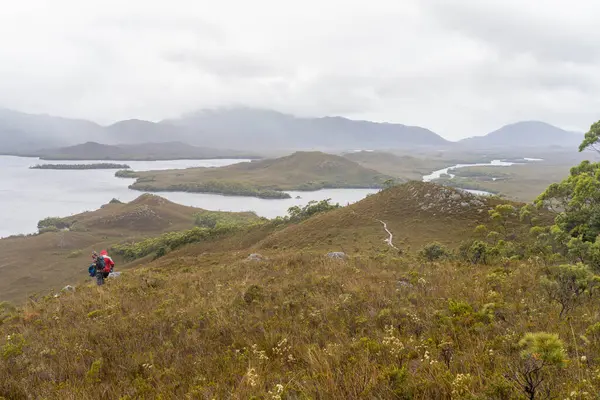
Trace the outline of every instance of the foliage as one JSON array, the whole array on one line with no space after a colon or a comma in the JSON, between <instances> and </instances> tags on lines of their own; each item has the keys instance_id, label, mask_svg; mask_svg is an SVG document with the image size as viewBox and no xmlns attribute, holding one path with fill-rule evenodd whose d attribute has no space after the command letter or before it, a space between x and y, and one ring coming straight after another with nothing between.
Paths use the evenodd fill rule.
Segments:
<instances>
[{"instance_id":1,"label":"foliage","mask_svg":"<svg viewBox=\"0 0 600 400\"><path fill-rule=\"evenodd\" d=\"M282 191L271 189L264 189L256 188L246 184L236 182L214 181L175 184L171 184L164 186L157 186L151 178L140 178L129 188L144 191L176 191L206 193L216 193L233 196L245 196L256 197L266 199L286 199L292 197L287 193Z\"/></svg>"},{"instance_id":2,"label":"foliage","mask_svg":"<svg viewBox=\"0 0 600 400\"><path fill-rule=\"evenodd\" d=\"M109 204L123 204L123 202L116 198L114 198L110 200Z\"/></svg>"},{"instance_id":3,"label":"foliage","mask_svg":"<svg viewBox=\"0 0 600 400\"><path fill-rule=\"evenodd\" d=\"M491 246L484 242L479 240L473 241L468 241L462 244L459 249L459 254L462 259L471 263L476 264L487 264L491 261L493 254L493 250Z\"/></svg>"},{"instance_id":4,"label":"foliage","mask_svg":"<svg viewBox=\"0 0 600 400\"><path fill-rule=\"evenodd\" d=\"M195 214L194 213L195 225L203 228L207 228L211 229L215 228L234 227L241 225L246 225L262 221L267 221L264 219L257 219L256 214L252 213L243 214L204 210Z\"/></svg>"},{"instance_id":5,"label":"foliage","mask_svg":"<svg viewBox=\"0 0 600 400\"><path fill-rule=\"evenodd\" d=\"M308 202L305 206L301 207L297 206L290 207L288 210L289 220L293 222L297 222L309 218L314 215L325 212L340 208L339 203L331 204L331 199L327 199L319 201L312 201Z\"/></svg>"},{"instance_id":6,"label":"foliage","mask_svg":"<svg viewBox=\"0 0 600 400\"><path fill-rule=\"evenodd\" d=\"M540 195L536 201L537 205L551 208L557 211L556 224L562 231L573 237L581 236L584 241L593 243L600 232L600 163L592 163L584 160L580 165L572 168L569 177L561 182L550 185L546 191Z\"/></svg>"},{"instance_id":7,"label":"foliage","mask_svg":"<svg viewBox=\"0 0 600 400\"><path fill-rule=\"evenodd\" d=\"M542 385L546 379L546 375L551 368L564 366L565 362L565 354L564 345L557 335L544 332L539 332L535 333L528 333L518 342L521 349L521 364L514 373L513 378L529 400L534 400L541 391Z\"/></svg>"},{"instance_id":8,"label":"foliage","mask_svg":"<svg viewBox=\"0 0 600 400\"><path fill-rule=\"evenodd\" d=\"M596 243L600 230L600 163L592 163L585 161L578 166L572 168L569 177L561 182L553 184L535 200L538 207L548 207L556 212L555 224L551 232L556 243L566 249L566 255L575 262L583 262L591 266L596 270L600 270L600 243Z\"/></svg>"},{"instance_id":9,"label":"foliage","mask_svg":"<svg viewBox=\"0 0 600 400\"><path fill-rule=\"evenodd\" d=\"M103 163L96 163L94 164L48 164L36 165L29 168L32 169L42 169L65 170L79 170L102 169L128 169L131 167L125 164Z\"/></svg>"},{"instance_id":10,"label":"foliage","mask_svg":"<svg viewBox=\"0 0 600 400\"><path fill-rule=\"evenodd\" d=\"M597 147L598 143L600 140L600 121L593 123L587 133L586 133L583 141L579 147L580 152L586 149L591 148L594 150L599 151Z\"/></svg>"},{"instance_id":11,"label":"foliage","mask_svg":"<svg viewBox=\"0 0 600 400\"><path fill-rule=\"evenodd\" d=\"M517 211L513 205L509 204L498 204L493 210L489 210L489 214L492 221L498 226L505 237L509 234L508 226L509 222L511 218L517 216Z\"/></svg>"},{"instance_id":12,"label":"foliage","mask_svg":"<svg viewBox=\"0 0 600 400\"><path fill-rule=\"evenodd\" d=\"M170 251L178 248L187 244L199 242L240 230L265 223L264 219L256 219L254 214L250 214L246 216L242 215L220 212L203 211L195 215L195 221L198 226L189 230L172 232L165 233L157 237L149 238L136 242L119 244L112 246L112 251L117 254L122 256L128 260L134 260L155 253L155 258L159 258L165 255Z\"/></svg>"},{"instance_id":13,"label":"foliage","mask_svg":"<svg viewBox=\"0 0 600 400\"><path fill-rule=\"evenodd\" d=\"M429 261L435 261L450 258L452 254L450 250L445 246L437 242L432 243L428 244L421 249L419 253L421 257L422 257Z\"/></svg>"},{"instance_id":14,"label":"foliage","mask_svg":"<svg viewBox=\"0 0 600 400\"><path fill-rule=\"evenodd\" d=\"M126 178L136 178L139 176L138 175L135 171L128 169L124 169L126 170L120 170L115 173L115 177Z\"/></svg>"},{"instance_id":15,"label":"foliage","mask_svg":"<svg viewBox=\"0 0 600 400\"><path fill-rule=\"evenodd\" d=\"M561 308L560 315L561 317L570 311L581 302L581 297L585 294L591 294L595 284L598 280L586 265L580 264L575 265L560 265L548 267L548 271L547 275L541 278L541 283L547 292L550 299L560 304Z\"/></svg>"},{"instance_id":16,"label":"foliage","mask_svg":"<svg viewBox=\"0 0 600 400\"><path fill-rule=\"evenodd\" d=\"M568 398L573 390L595 393L600 389L595 370L600 367L594 355L600 350L595 325L596 300L583 296L581 309L572 310L570 324L560 323L537 276L546 268L530 261L519 262L508 268L498 264L486 265L442 260L424 269L418 259L408 255L378 258L358 257L341 264L317 254L280 252L259 263L244 262L248 250L206 254L192 251L169 255L129 271L101 288L83 285L71 295L28 303L18 315L0 324L0 349L8 350L6 359L0 356L0 395L9 398L93 398L101 387L106 398L272 398L277 392L284 398L476 398L518 399L524 397L539 399L549 391L557 398ZM503 276L503 284L491 288L486 277L494 274ZM558 337L573 338L579 343L579 356L572 342L564 346ZM581 364L562 360L578 360L585 355L589 361ZM582 346L582 334L590 337L589 343ZM413 283L397 289L404 278ZM548 331L554 335L527 334ZM12 338L17 331L23 340ZM203 248L216 249L207 243Z\"/></svg>"},{"instance_id":17,"label":"foliage","mask_svg":"<svg viewBox=\"0 0 600 400\"><path fill-rule=\"evenodd\" d=\"M71 223L66 220L62 218L56 217L48 217L38 222L37 226L40 232L45 231L51 231L51 230L55 231L71 227Z\"/></svg>"},{"instance_id":18,"label":"foliage","mask_svg":"<svg viewBox=\"0 0 600 400\"><path fill-rule=\"evenodd\" d=\"M178 232L170 232L153 238L149 238L138 242L121 244L112 246L111 251L114 253L122 256L128 260L132 260L146 256L155 252L162 248L161 254L166 254L167 249L172 250L180 247L186 244L202 241L207 239L218 232L217 231L204 228L197 227L189 230Z\"/></svg>"}]
</instances>

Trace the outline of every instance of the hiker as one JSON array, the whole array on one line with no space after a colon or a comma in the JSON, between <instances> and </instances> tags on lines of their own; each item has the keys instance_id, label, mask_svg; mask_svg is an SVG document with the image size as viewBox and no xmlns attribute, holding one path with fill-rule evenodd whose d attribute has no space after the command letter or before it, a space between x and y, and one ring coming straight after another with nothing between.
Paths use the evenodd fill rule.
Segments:
<instances>
[{"instance_id":1,"label":"hiker","mask_svg":"<svg viewBox=\"0 0 600 400\"><path fill-rule=\"evenodd\" d=\"M88 269L90 276L95 277L97 281L97 285L104 285L104 279L107 278L114 268L114 263L105 250L103 250L99 255L93 250L92 255L93 262Z\"/></svg>"},{"instance_id":2,"label":"hiker","mask_svg":"<svg viewBox=\"0 0 600 400\"><path fill-rule=\"evenodd\" d=\"M106 250L102 250L100 253L100 257L101 255L104 259L106 265L106 269L110 272L113 272L115 264L111 257L108 254Z\"/></svg>"}]
</instances>

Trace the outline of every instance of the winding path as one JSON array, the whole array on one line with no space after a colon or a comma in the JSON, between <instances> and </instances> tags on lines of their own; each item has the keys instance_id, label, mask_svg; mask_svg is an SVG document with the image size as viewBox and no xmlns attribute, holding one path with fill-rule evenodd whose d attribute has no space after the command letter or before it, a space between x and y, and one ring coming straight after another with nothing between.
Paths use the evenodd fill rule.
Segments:
<instances>
[{"instance_id":1,"label":"winding path","mask_svg":"<svg viewBox=\"0 0 600 400\"><path fill-rule=\"evenodd\" d=\"M396 250L400 250L393 244L393 235L391 231L387 228L387 223L381 220L377 220L383 225L385 231L386 231L389 236L388 238L384 239L384 240L388 245Z\"/></svg>"}]
</instances>

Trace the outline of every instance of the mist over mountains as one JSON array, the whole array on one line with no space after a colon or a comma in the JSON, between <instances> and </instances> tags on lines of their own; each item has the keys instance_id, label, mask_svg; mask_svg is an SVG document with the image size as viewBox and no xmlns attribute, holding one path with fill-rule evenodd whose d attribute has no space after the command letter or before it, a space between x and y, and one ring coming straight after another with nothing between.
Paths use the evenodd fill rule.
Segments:
<instances>
[{"instance_id":1,"label":"mist over mountains","mask_svg":"<svg viewBox=\"0 0 600 400\"><path fill-rule=\"evenodd\" d=\"M399 149L430 148L435 149L465 147L469 149L502 147L557 146L574 147L581 141L582 135L569 132L545 123L536 121L520 122L505 126L487 135L451 142L426 128L393 123L381 123L353 120L341 117L303 118L270 110L246 108L231 108L227 109L205 110L183 115L179 118L155 122L134 119L121 121L106 127L90 121L42 115L33 115L0 108L0 152L5 154L32 152L44 149L76 145L86 142L94 142L112 145L123 144L181 142L195 146L252 151L283 149L323 149L338 150L361 149Z\"/></svg>"}]
</instances>

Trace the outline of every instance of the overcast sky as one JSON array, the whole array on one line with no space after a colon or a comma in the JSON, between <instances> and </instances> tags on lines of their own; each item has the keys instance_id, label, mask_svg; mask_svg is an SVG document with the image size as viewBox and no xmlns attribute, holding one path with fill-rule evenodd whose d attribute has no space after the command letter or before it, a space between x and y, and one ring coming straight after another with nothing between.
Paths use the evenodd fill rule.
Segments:
<instances>
[{"instance_id":1,"label":"overcast sky","mask_svg":"<svg viewBox=\"0 0 600 400\"><path fill-rule=\"evenodd\" d=\"M122 119L137 118L159 120L202 108L236 105L269 108L304 116L340 115L352 118L394 122L426 127L450 139L483 134L508 123L524 120L542 120L567 129L584 131L600 117L600 0L307 0L299 1L277 0L22 0L3 2L0 12L0 106L22 111L85 118L106 124Z\"/></svg>"}]
</instances>

